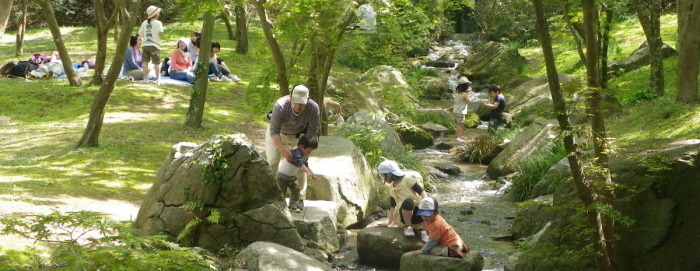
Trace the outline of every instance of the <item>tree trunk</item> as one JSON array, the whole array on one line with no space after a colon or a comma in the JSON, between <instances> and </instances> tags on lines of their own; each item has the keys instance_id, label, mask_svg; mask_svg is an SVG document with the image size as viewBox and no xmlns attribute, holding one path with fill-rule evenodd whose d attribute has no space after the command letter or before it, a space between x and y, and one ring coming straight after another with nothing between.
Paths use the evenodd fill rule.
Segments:
<instances>
[{"instance_id":1,"label":"tree trunk","mask_svg":"<svg viewBox=\"0 0 700 271\"><path fill-rule=\"evenodd\" d=\"M585 39L587 58L586 64L588 89L587 93L588 113L591 117L591 125L595 158L596 172L591 180L600 183L592 187L604 187L594 194L593 198L597 199L596 203L605 206L610 206L613 200L613 195L609 186L611 181L608 163L607 148L607 140L602 105L599 66L599 49L597 25L598 21L597 10L595 6L595 0L582 0L582 7L583 11ZM597 225L598 232L595 238L596 256L597 269L602 271L615 270L614 252L613 248L614 242L612 219L595 210L590 210L588 214L589 223Z\"/></svg>"},{"instance_id":2,"label":"tree trunk","mask_svg":"<svg viewBox=\"0 0 700 271\"><path fill-rule=\"evenodd\" d=\"M586 62L586 58L585 54L583 50L583 46L580 37L579 32L577 32L572 22L570 15L569 4L571 4L567 1L565 1L564 4L564 12L563 16L567 24L567 28L574 39L574 40L576 44L577 51L582 62L584 63Z\"/></svg>"},{"instance_id":3,"label":"tree trunk","mask_svg":"<svg viewBox=\"0 0 700 271\"><path fill-rule=\"evenodd\" d=\"M241 54L247 54L249 49L248 40L248 22L246 9L244 4L240 3L235 6L236 22L236 38L237 42L236 51Z\"/></svg>"},{"instance_id":4,"label":"tree trunk","mask_svg":"<svg viewBox=\"0 0 700 271\"><path fill-rule=\"evenodd\" d=\"M634 5L641 25L645 34L648 43L650 62L650 90L658 96L664 96L664 81L663 58L662 49L663 43L660 32L661 0L634 0Z\"/></svg>"},{"instance_id":5,"label":"tree trunk","mask_svg":"<svg viewBox=\"0 0 700 271\"><path fill-rule=\"evenodd\" d=\"M677 94L676 99L678 102L691 103L700 101L700 97L698 85L698 81L699 69L698 64L700 61L700 35L698 35L698 29L700 29L700 0L678 0L677 4L678 12L678 56L677 73L678 77Z\"/></svg>"},{"instance_id":6,"label":"tree trunk","mask_svg":"<svg viewBox=\"0 0 700 271\"><path fill-rule=\"evenodd\" d=\"M64 43L62 37L52 6L49 0L37 0L41 7L45 18L51 31L56 48L59 54L65 71L67 75L68 80L71 86L81 86L82 83L80 78L75 71L72 65L72 62Z\"/></svg>"},{"instance_id":7,"label":"tree trunk","mask_svg":"<svg viewBox=\"0 0 700 271\"><path fill-rule=\"evenodd\" d=\"M95 17L96 21L97 50L96 52L95 69L91 84L96 85L101 85L103 81L103 77L102 76L105 65L107 49L107 43L109 27L108 28L104 7L104 0L94 0ZM118 13L116 9L114 13Z\"/></svg>"},{"instance_id":8,"label":"tree trunk","mask_svg":"<svg viewBox=\"0 0 700 271\"><path fill-rule=\"evenodd\" d=\"M212 35L214 30L214 16L209 10L203 13L203 19L202 34L200 46L200 52L197 64L197 68L195 70L196 76L189 107L184 126L198 129L202 127L202 122L208 84L208 64L210 64Z\"/></svg>"},{"instance_id":9,"label":"tree trunk","mask_svg":"<svg viewBox=\"0 0 700 271\"><path fill-rule=\"evenodd\" d=\"M232 27L232 25L230 21L230 14L228 10L226 9L225 8L221 15L228 33L228 37L230 40L234 40L236 39L235 32Z\"/></svg>"},{"instance_id":10,"label":"tree trunk","mask_svg":"<svg viewBox=\"0 0 700 271\"><path fill-rule=\"evenodd\" d=\"M4 34L12 11L13 0L2 0L4 1L0 1L0 40Z\"/></svg>"},{"instance_id":11,"label":"tree trunk","mask_svg":"<svg viewBox=\"0 0 700 271\"><path fill-rule=\"evenodd\" d=\"M283 96L289 94L289 85L287 69L283 54L272 30L273 26L267 14L267 10L265 8L265 4L268 0L251 0L256 8L266 40L270 49L273 60L276 66L277 72L276 78L279 86L280 94Z\"/></svg>"},{"instance_id":12,"label":"tree trunk","mask_svg":"<svg viewBox=\"0 0 700 271\"><path fill-rule=\"evenodd\" d=\"M26 31L27 18L28 6L28 0L20 0L21 6L22 14L18 22L18 27L16 37L16 56L22 56L24 53L24 39Z\"/></svg>"},{"instance_id":13,"label":"tree trunk","mask_svg":"<svg viewBox=\"0 0 700 271\"><path fill-rule=\"evenodd\" d=\"M117 0L115 3L115 12L119 11L122 16L122 30L118 41L116 45L116 50L109 70L104 81L99 90L92 105L87 125L81 138L78 142L76 148L91 146L95 147L99 146L99 137L104 117L106 104L109 99L121 69L129 42L131 33L136 17L132 17L131 14L135 15L138 14L141 0L131 0L131 4L127 12L126 0Z\"/></svg>"},{"instance_id":14,"label":"tree trunk","mask_svg":"<svg viewBox=\"0 0 700 271\"><path fill-rule=\"evenodd\" d=\"M114 12L113 14L116 14L113 22L114 28L114 41L117 42L119 38L120 34L120 26L121 28L119 14L118 12ZM109 30L109 27L108 28Z\"/></svg>"},{"instance_id":15,"label":"tree trunk","mask_svg":"<svg viewBox=\"0 0 700 271\"><path fill-rule=\"evenodd\" d=\"M614 10L604 3L603 11L605 15L605 20L603 25L603 29L601 37L602 38L601 45L601 63L600 67L601 79L601 86L603 89L607 89L607 83L609 79L607 64L608 66L608 54L610 37L610 33L612 25L612 21L614 17Z\"/></svg>"}]
</instances>

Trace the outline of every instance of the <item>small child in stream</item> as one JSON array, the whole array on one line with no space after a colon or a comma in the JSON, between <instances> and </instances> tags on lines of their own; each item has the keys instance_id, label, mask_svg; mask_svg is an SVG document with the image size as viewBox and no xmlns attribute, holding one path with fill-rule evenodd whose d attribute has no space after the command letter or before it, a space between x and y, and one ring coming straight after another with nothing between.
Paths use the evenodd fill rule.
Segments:
<instances>
[{"instance_id":1,"label":"small child in stream","mask_svg":"<svg viewBox=\"0 0 700 271\"><path fill-rule=\"evenodd\" d=\"M468 108L467 104L471 101L468 94L468 91L472 90L471 84L468 80L464 80L460 79L460 83L456 86L456 94L454 98L453 114L456 122L456 131L455 136L457 142L464 142L463 134L465 129L464 123L466 115L468 112Z\"/></svg>"},{"instance_id":2,"label":"small child in stream","mask_svg":"<svg viewBox=\"0 0 700 271\"><path fill-rule=\"evenodd\" d=\"M293 211L298 213L303 210L303 201L300 200L300 192L302 189L298 184L296 180L296 175L299 169L304 170L314 181L318 181L318 177L310 170L308 163L308 159L311 152L318 148L318 141L314 136L306 134L299 138L298 145L297 147L291 150L293 161L288 161L285 159L281 159L278 169L277 176L277 185L284 194L289 189L291 193L289 204L289 208Z\"/></svg>"},{"instance_id":3,"label":"small child in stream","mask_svg":"<svg viewBox=\"0 0 700 271\"><path fill-rule=\"evenodd\" d=\"M411 255L416 256L422 254L431 254L433 255L460 258L464 258L464 253L468 253L470 249L462 240L453 227L448 224L440 215L438 205L438 201L430 197L426 197L421 200L418 207L418 214L423 220L424 227L428 232L428 240L420 250L411 251Z\"/></svg>"}]
</instances>

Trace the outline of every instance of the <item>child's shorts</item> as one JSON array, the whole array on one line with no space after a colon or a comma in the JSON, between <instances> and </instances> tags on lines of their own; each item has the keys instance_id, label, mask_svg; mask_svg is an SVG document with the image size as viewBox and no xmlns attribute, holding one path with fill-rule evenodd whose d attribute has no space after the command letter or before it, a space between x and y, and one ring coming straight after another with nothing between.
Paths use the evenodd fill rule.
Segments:
<instances>
[{"instance_id":1,"label":"child's shorts","mask_svg":"<svg viewBox=\"0 0 700 271\"><path fill-rule=\"evenodd\" d=\"M464 123L466 114L457 113L453 112L454 120L455 118L456 123Z\"/></svg>"},{"instance_id":2,"label":"child's shorts","mask_svg":"<svg viewBox=\"0 0 700 271\"><path fill-rule=\"evenodd\" d=\"M142 63L147 63L151 61L156 65L160 64L160 58L159 56L160 50L153 46L143 46L142 49Z\"/></svg>"}]
</instances>

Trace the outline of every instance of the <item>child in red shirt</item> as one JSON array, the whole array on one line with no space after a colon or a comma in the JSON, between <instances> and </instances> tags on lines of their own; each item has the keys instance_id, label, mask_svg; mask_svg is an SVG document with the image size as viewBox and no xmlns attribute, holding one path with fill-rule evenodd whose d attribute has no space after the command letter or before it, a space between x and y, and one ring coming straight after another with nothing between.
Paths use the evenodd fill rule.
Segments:
<instances>
[{"instance_id":1,"label":"child in red shirt","mask_svg":"<svg viewBox=\"0 0 700 271\"><path fill-rule=\"evenodd\" d=\"M413 256L421 254L430 254L440 256L446 256L450 257L463 258L464 253L468 253L470 249L462 240L455 230L439 215L438 204L437 200L427 197L420 200L418 214L424 221L423 226L428 232L428 240L422 248L411 252Z\"/></svg>"}]
</instances>

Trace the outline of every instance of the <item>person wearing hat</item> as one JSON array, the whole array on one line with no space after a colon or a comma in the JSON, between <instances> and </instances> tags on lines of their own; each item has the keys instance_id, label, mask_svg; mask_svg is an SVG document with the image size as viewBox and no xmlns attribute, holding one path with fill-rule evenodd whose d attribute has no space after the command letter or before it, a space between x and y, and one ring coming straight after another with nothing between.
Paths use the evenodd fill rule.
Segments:
<instances>
[{"instance_id":1,"label":"person wearing hat","mask_svg":"<svg viewBox=\"0 0 700 271\"><path fill-rule=\"evenodd\" d=\"M465 79L467 77L462 77L459 82L460 82L455 89L456 93L454 98L453 115L456 122L456 131L455 136L457 142L462 142L465 140L462 138L465 128L464 122L466 115L468 112L468 108L467 104L471 101L467 91L472 91L471 82Z\"/></svg>"},{"instance_id":2,"label":"person wearing hat","mask_svg":"<svg viewBox=\"0 0 700 271\"><path fill-rule=\"evenodd\" d=\"M468 253L470 249L462 240L458 233L440 216L438 200L430 197L426 197L421 200L418 206L418 214L424 222L424 226L428 233L428 240L421 249L410 252L413 256L424 254L430 254L439 256L443 256L459 258L463 258L464 253Z\"/></svg>"},{"instance_id":3,"label":"person wearing hat","mask_svg":"<svg viewBox=\"0 0 700 271\"><path fill-rule=\"evenodd\" d=\"M411 237L415 236L413 228L420 226L423 221L417 214L418 208L418 202L423 198L428 197L420 183L422 183L422 177L418 172L412 171L403 171L395 161L391 160L385 160L378 165L377 171L384 182L389 184L390 204L389 219L388 223L379 224L380 227L387 227L396 224L404 227L403 232L406 237ZM397 213L396 208L397 204L401 204L401 211ZM421 238L425 238L423 236L425 232L421 231Z\"/></svg>"},{"instance_id":4,"label":"person wearing hat","mask_svg":"<svg viewBox=\"0 0 700 271\"><path fill-rule=\"evenodd\" d=\"M160 15L161 9L152 5L146 9L147 19L143 21L139 30L138 33L143 40L142 55L142 68L144 75L144 83L148 83L149 66L149 62L153 61L156 79L156 82L159 82L160 72L160 59L159 55L161 48L160 40L163 35L164 29L161 22L158 19Z\"/></svg>"},{"instance_id":5,"label":"person wearing hat","mask_svg":"<svg viewBox=\"0 0 700 271\"><path fill-rule=\"evenodd\" d=\"M298 138L303 134L318 137L320 132L320 110L319 106L316 102L309 98L309 89L303 85L297 85L292 88L291 94L280 98L276 101L270 114L270 121L265 135L266 155L267 160L273 172L277 172L280 160L283 158L290 162L294 160L290 150L297 146ZM306 196L307 180L307 175L305 171L298 171L296 177L300 189L299 202L289 204L297 204L298 209L303 210Z\"/></svg>"}]
</instances>

